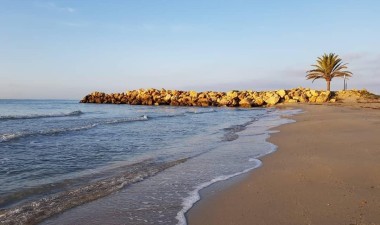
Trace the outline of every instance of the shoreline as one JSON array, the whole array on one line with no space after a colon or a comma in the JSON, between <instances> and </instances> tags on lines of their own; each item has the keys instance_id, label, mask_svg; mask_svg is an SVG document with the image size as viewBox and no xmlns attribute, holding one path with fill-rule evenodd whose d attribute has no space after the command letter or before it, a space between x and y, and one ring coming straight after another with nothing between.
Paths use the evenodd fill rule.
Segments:
<instances>
[{"instance_id":1,"label":"shoreline","mask_svg":"<svg viewBox=\"0 0 380 225\"><path fill-rule=\"evenodd\" d=\"M83 223L102 224L106 223L121 224L128 220L132 224L138 219L142 221L147 220L146 224L154 222L168 224L177 224L176 218L180 221L186 222L185 217L181 215L182 210L186 210L186 204L192 204L197 190L193 190L194 184L200 189L216 181L222 180L230 178L227 174L234 176L246 172L247 167L250 170L260 165L257 161L248 158L254 157L272 152L275 146L265 141L269 136L268 132L271 128L276 127L281 124L286 123L287 119L282 119L279 115L285 115L286 111L282 113L278 110L269 110L268 116L264 116L264 110L259 110L255 113L250 110L238 110L235 112L248 112L245 114L238 114L244 117L239 123L234 123L229 126L216 129L224 132L218 134L230 135L239 131L239 138L233 142L223 142L223 137L219 135L216 136L218 143L222 140L223 145L218 144L215 149L204 153L190 160L171 169L166 170L148 179L144 182L137 183L115 194L84 205L72 210L69 210L54 218L46 220L41 224L62 224ZM165 217L160 217L162 214L160 211L150 212L150 204L154 208L158 204L163 208L170 207L165 213ZM162 196L167 196L166 200L171 199L169 206L160 200ZM149 204L145 203L147 212L140 208L141 202L149 202ZM222 162L220 165L216 165L205 163L213 161ZM252 152L252 144L257 145L257 149ZM130 207L125 207L125 202L130 202ZM184 171L187 171L188 177L184 176ZM254 129L248 128L253 123ZM173 192L181 194L173 196ZM194 172L200 176L193 176ZM133 205L139 206L136 210ZM294 114L290 110L288 114ZM181 183L187 185L177 185ZM135 204L132 202L139 200ZM97 212L95 216L92 212ZM156 221L159 216L160 221ZM245 119L249 118L248 123ZM119 216L114 217L115 213ZM206 140L210 140L209 136ZM225 117L224 113L221 116Z\"/></svg>"},{"instance_id":2,"label":"shoreline","mask_svg":"<svg viewBox=\"0 0 380 225\"><path fill-rule=\"evenodd\" d=\"M332 105L295 105L296 108L300 108L305 112L291 117L296 123L285 124L275 128L279 133L271 134L268 141L278 146L276 153L259 158L264 162L262 166L226 184L213 185L201 191L201 200L195 204L186 214L189 225L206 224L251 224L260 224L380 224L380 217L378 213L380 206L380 171L375 169L380 156L380 150L375 149L380 143L375 137L380 135L379 129L375 130L380 122L380 112L369 108L379 109L379 104L368 104L364 107L355 103L342 106ZM364 155L358 148L365 149ZM355 126L356 130L348 129Z\"/></svg>"}]
</instances>

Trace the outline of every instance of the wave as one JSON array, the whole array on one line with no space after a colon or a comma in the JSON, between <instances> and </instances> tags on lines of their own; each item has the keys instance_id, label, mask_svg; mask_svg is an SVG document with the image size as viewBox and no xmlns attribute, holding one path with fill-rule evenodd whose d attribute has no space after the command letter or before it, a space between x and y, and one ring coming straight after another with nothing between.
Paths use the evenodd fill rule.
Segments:
<instances>
[{"instance_id":1,"label":"wave","mask_svg":"<svg viewBox=\"0 0 380 225\"><path fill-rule=\"evenodd\" d=\"M188 111L184 113L193 114L199 114L214 113L218 111L214 109L210 109L212 110L204 111Z\"/></svg>"},{"instance_id":2,"label":"wave","mask_svg":"<svg viewBox=\"0 0 380 225\"><path fill-rule=\"evenodd\" d=\"M78 110L77 111L73 111L68 113L47 114L39 114L21 115L14 115L0 116L0 121L3 120L12 120L31 119L47 118L56 117L63 117L78 116L84 114L82 111Z\"/></svg>"},{"instance_id":3,"label":"wave","mask_svg":"<svg viewBox=\"0 0 380 225\"><path fill-rule=\"evenodd\" d=\"M122 170L125 171L112 177L93 182L77 188L47 197L41 199L36 201L30 202L5 210L1 211L0 218L3 224L37 224L45 219L69 209L106 196L119 190L128 185L141 181L158 173L164 170L184 162L188 159L186 158L174 161L166 162L153 162L149 160L127 166Z\"/></svg>"},{"instance_id":4,"label":"wave","mask_svg":"<svg viewBox=\"0 0 380 225\"><path fill-rule=\"evenodd\" d=\"M242 131L246 129L248 125L252 124L253 123L259 119L257 118L261 115L258 115L258 116L243 124L237 125L233 125L227 128L222 129L226 132L221 139L223 140L221 141L233 141L237 139L238 139L239 135L237 133Z\"/></svg>"},{"instance_id":5,"label":"wave","mask_svg":"<svg viewBox=\"0 0 380 225\"><path fill-rule=\"evenodd\" d=\"M7 142L16 139L24 137L40 135L53 135L61 133L77 131L86 130L96 127L100 125L115 124L130 122L139 121L144 121L148 120L148 116L144 115L143 116L134 118L127 118L108 120L103 121L96 123L88 124L81 126L76 127L60 128L56 128L48 130L30 131L24 132L20 132L4 134L0 134L0 143L3 142Z\"/></svg>"},{"instance_id":6,"label":"wave","mask_svg":"<svg viewBox=\"0 0 380 225\"><path fill-rule=\"evenodd\" d=\"M178 221L177 225L187 225L187 222L185 214L192 208L194 204L200 200L200 196L199 191L217 182L227 180L231 178L248 172L261 166L262 162L258 159L251 160L251 162L256 162L256 165L252 167L236 173L228 175L223 175L215 178L210 181L203 183L199 185L191 192L187 198L183 199L182 205L182 209L178 212L176 218Z\"/></svg>"},{"instance_id":7,"label":"wave","mask_svg":"<svg viewBox=\"0 0 380 225\"><path fill-rule=\"evenodd\" d=\"M211 109L213 110L205 111L187 111L179 113L174 114L170 114L162 115L152 116L152 118L159 118L176 117L180 117L185 116L189 114L191 115L192 114L202 114L218 112L217 110Z\"/></svg>"},{"instance_id":8,"label":"wave","mask_svg":"<svg viewBox=\"0 0 380 225\"><path fill-rule=\"evenodd\" d=\"M143 115L143 116L132 118L125 118L119 119L107 120L103 122L99 123L100 124L115 124L128 122L139 121L145 121L149 119L147 115Z\"/></svg>"}]
</instances>

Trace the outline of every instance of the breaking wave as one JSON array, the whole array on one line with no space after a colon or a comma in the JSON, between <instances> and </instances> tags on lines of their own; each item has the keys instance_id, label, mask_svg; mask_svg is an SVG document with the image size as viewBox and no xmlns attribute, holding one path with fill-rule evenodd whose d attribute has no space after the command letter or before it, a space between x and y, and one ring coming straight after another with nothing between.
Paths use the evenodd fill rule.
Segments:
<instances>
[{"instance_id":1,"label":"breaking wave","mask_svg":"<svg viewBox=\"0 0 380 225\"><path fill-rule=\"evenodd\" d=\"M83 111L77 110L78 111L73 111L68 113L64 113L48 114L39 114L21 115L14 115L0 116L0 121L3 120L12 120L31 119L47 118L56 117L62 117L79 116L85 113L81 112Z\"/></svg>"},{"instance_id":2,"label":"breaking wave","mask_svg":"<svg viewBox=\"0 0 380 225\"><path fill-rule=\"evenodd\" d=\"M211 113L218 112L214 109L210 109L212 110L204 111L188 111L185 113L194 114L200 114Z\"/></svg>"},{"instance_id":3,"label":"breaking wave","mask_svg":"<svg viewBox=\"0 0 380 225\"><path fill-rule=\"evenodd\" d=\"M215 178L207 182L201 184L197 186L194 190L190 192L188 197L184 198L182 204L182 208L177 214L176 218L178 221L177 225L187 225L186 214L193 206L194 204L200 200L200 194L199 192L203 189L217 182L227 180L234 177L248 172L252 170L261 166L262 162L257 159L251 160L256 164L252 167L244 170L233 174L227 175L222 175Z\"/></svg>"},{"instance_id":4,"label":"breaking wave","mask_svg":"<svg viewBox=\"0 0 380 225\"><path fill-rule=\"evenodd\" d=\"M61 128L57 128L46 130L33 131L21 132L12 133L0 134L0 143L3 142L7 142L16 139L30 136L41 135L53 135L68 132L87 130L96 127L100 125L115 124L130 122L140 121L144 121L148 120L148 116L144 115L143 116L134 118L127 118L117 119L107 120L95 123L88 124L81 126L75 127Z\"/></svg>"},{"instance_id":5,"label":"breaking wave","mask_svg":"<svg viewBox=\"0 0 380 225\"><path fill-rule=\"evenodd\" d=\"M243 124L237 125L233 125L227 128L224 128L225 133L222 138L222 141L233 141L237 139L238 139L239 135L237 133L242 131L246 129L248 125L252 124L253 123L259 119L257 118L253 118L253 119Z\"/></svg>"},{"instance_id":6,"label":"breaking wave","mask_svg":"<svg viewBox=\"0 0 380 225\"><path fill-rule=\"evenodd\" d=\"M60 213L66 210L103 197L121 189L126 186L143 180L146 178L153 176L162 171L186 161L186 158L174 161L166 162L154 162L149 160L127 166L122 170L126 171L117 175L94 182L88 184L77 188L47 197L41 199L36 201L25 203L21 205L1 212L0 217L2 224L37 224L47 218Z\"/></svg>"}]
</instances>

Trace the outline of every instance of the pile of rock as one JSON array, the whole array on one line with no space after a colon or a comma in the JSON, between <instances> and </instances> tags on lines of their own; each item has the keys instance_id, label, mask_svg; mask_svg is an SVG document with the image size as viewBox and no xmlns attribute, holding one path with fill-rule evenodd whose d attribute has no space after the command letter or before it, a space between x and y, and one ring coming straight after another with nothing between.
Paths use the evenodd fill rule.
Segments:
<instances>
[{"instance_id":1,"label":"pile of rock","mask_svg":"<svg viewBox=\"0 0 380 225\"><path fill-rule=\"evenodd\" d=\"M220 92L208 91L202 92L190 91L168 90L162 89L160 90L151 88L128 91L124 93L116 93L108 94L101 92L94 92L84 97L80 102L85 103L121 104L142 105L160 105L183 106L203 106L201 107L214 106L241 107L259 107L272 106L279 103L283 103L310 102L314 103L335 102L334 93L329 91L319 91L301 87L288 90L264 91L239 91L235 90L227 92Z\"/></svg>"},{"instance_id":2,"label":"pile of rock","mask_svg":"<svg viewBox=\"0 0 380 225\"><path fill-rule=\"evenodd\" d=\"M378 102L379 100L379 96L376 95L367 91L368 90L362 89L364 90L352 90L338 91L334 93L334 98L336 98L336 100L343 102Z\"/></svg>"}]
</instances>

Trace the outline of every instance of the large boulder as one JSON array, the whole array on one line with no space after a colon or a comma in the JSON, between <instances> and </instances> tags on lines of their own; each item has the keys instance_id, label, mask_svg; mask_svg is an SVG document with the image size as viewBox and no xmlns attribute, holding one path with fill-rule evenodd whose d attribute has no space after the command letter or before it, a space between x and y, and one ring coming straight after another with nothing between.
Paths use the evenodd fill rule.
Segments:
<instances>
[{"instance_id":1,"label":"large boulder","mask_svg":"<svg viewBox=\"0 0 380 225\"><path fill-rule=\"evenodd\" d=\"M309 98L309 102L314 103L316 102L317 98L317 96L312 96Z\"/></svg>"},{"instance_id":2,"label":"large boulder","mask_svg":"<svg viewBox=\"0 0 380 225\"><path fill-rule=\"evenodd\" d=\"M318 97L319 95L318 91L314 90L311 89L310 92L312 96Z\"/></svg>"},{"instance_id":3,"label":"large boulder","mask_svg":"<svg viewBox=\"0 0 380 225\"><path fill-rule=\"evenodd\" d=\"M168 94L164 97L164 101L168 102L169 103L170 103L172 96L171 94Z\"/></svg>"},{"instance_id":4,"label":"large boulder","mask_svg":"<svg viewBox=\"0 0 380 225\"><path fill-rule=\"evenodd\" d=\"M274 105L278 103L280 99L280 96L276 94L273 94L272 96L264 100L267 104L268 105Z\"/></svg>"},{"instance_id":5,"label":"large boulder","mask_svg":"<svg viewBox=\"0 0 380 225\"><path fill-rule=\"evenodd\" d=\"M206 98L201 98L197 100L197 102L199 106L206 107L210 105L210 101Z\"/></svg>"},{"instance_id":6,"label":"large boulder","mask_svg":"<svg viewBox=\"0 0 380 225\"><path fill-rule=\"evenodd\" d=\"M253 102L251 98L244 98L240 100L239 105L240 107L244 107L248 108L252 106Z\"/></svg>"},{"instance_id":7,"label":"large boulder","mask_svg":"<svg viewBox=\"0 0 380 225\"><path fill-rule=\"evenodd\" d=\"M177 100L173 100L173 98L170 103L171 106L180 106L180 104Z\"/></svg>"},{"instance_id":8,"label":"large boulder","mask_svg":"<svg viewBox=\"0 0 380 225\"><path fill-rule=\"evenodd\" d=\"M218 105L221 106L226 106L230 104L231 102L231 100L227 97L226 96L222 97L222 98L218 100Z\"/></svg>"},{"instance_id":9,"label":"large boulder","mask_svg":"<svg viewBox=\"0 0 380 225\"><path fill-rule=\"evenodd\" d=\"M316 103L323 103L329 101L330 95L331 97L331 92L329 91L323 91L325 92L321 92L317 98L316 101Z\"/></svg>"},{"instance_id":10,"label":"large boulder","mask_svg":"<svg viewBox=\"0 0 380 225\"><path fill-rule=\"evenodd\" d=\"M262 97L258 96L257 95L254 99L254 105L257 106L261 106L265 103Z\"/></svg>"},{"instance_id":11,"label":"large boulder","mask_svg":"<svg viewBox=\"0 0 380 225\"><path fill-rule=\"evenodd\" d=\"M227 97L229 97L230 99L237 98L239 94L238 93L237 91L229 91L228 93L227 91L227 95L226 93Z\"/></svg>"},{"instance_id":12,"label":"large boulder","mask_svg":"<svg viewBox=\"0 0 380 225\"><path fill-rule=\"evenodd\" d=\"M308 102L308 98L307 98L306 94L301 94L300 98L299 96L299 100L301 103L305 103Z\"/></svg>"},{"instance_id":13,"label":"large boulder","mask_svg":"<svg viewBox=\"0 0 380 225\"><path fill-rule=\"evenodd\" d=\"M198 93L195 91L190 91L189 93L190 97L191 97L195 99L198 97Z\"/></svg>"},{"instance_id":14,"label":"large boulder","mask_svg":"<svg viewBox=\"0 0 380 225\"><path fill-rule=\"evenodd\" d=\"M240 100L244 99L245 98L246 98L248 93L245 91L243 91L239 93L238 98Z\"/></svg>"},{"instance_id":15,"label":"large boulder","mask_svg":"<svg viewBox=\"0 0 380 225\"><path fill-rule=\"evenodd\" d=\"M226 106L233 107L238 107L239 105L239 103L237 99L235 98L233 99L232 99L231 103L228 105Z\"/></svg>"},{"instance_id":16,"label":"large boulder","mask_svg":"<svg viewBox=\"0 0 380 225\"><path fill-rule=\"evenodd\" d=\"M284 98L285 94L286 96L286 91L284 90L280 90L276 91L276 93L277 94L282 98Z\"/></svg>"}]
</instances>

